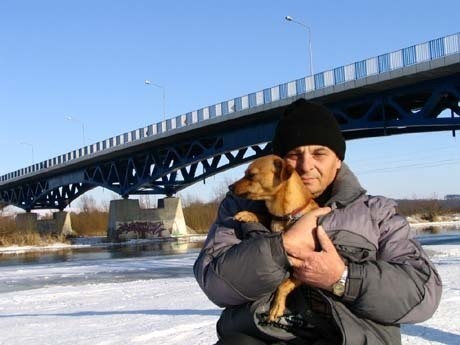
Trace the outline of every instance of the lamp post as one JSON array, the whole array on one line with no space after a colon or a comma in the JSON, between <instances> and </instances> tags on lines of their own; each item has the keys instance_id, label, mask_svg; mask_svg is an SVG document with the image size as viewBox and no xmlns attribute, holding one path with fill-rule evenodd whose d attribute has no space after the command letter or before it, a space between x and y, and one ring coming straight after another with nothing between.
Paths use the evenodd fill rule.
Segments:
<instances>
[{"instance_id":1,"label":"lamp post","mask_svg":"<svg viewBox=\"0 0 460 345\"><path fill-rule=\"evenodd\" d=\"M66 119L70 121L73 121L81 123L82 129L83 146L85 146L85 127L84 122L77 118L72 116L66 116Z\"/></svg>"},{"instance_id":2,"label":"lamp post","mask_svg":"<svg viewBox=\"0 0 460 345\"><path fill-rule=\"evenodd\" d=\"M34 158L34 148L33 144L26 142L21 142L20 144L24 145L29 146L31 147L32 161L32 165L36 164L35 163Z\"/></svg>"},{"instance_id":3,"label":"lamp post","mask_svg":"<svg viewBox=\"0 0 460 345\"><path fill-rule=\"evenodd\" d=\"M148 86L151 85L155 86L161 89L162 89L162 94L163 118L163 122L166 118L166 108L165 110L166 105L165 88L164 86L154 83L149 80L145 80L144 83L144 84Z\"/></svg>"},{"instance_id":4,"label":"lamp post","mask_svg":"<svg viewBox=\"0 0 460 345\"><path fill-rule=\"evenodd\" d=\"M285 20L291 22L295 23L307 29L308 33L308 37L309 53L309 59L310 75L313 75L313 70L312 51L311 34L311 30L310 26L307 25L294 19L290 16L285 16Z\"/></svg>"}]
</instances>

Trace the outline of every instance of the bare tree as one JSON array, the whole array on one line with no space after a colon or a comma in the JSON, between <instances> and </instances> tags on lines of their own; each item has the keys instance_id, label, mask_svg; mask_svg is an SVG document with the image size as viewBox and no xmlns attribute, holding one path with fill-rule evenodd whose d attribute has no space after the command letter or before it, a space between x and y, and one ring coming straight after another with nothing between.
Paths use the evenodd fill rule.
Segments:
<instances>
[{"instance_id":1,"label":"bare tree","mask_svg":"<svg viewBox=\"0 0 460 345\"><path fill-rule=\"evenodd\" d=\"M82 195L80 199L79 205L82 212L88 213L98 211L96 200L95 201L94 197L87 195Z\"/></svg>"},{"instance_id":2,"label":"bare tree","mask_svg":"<svg viewBox=\"0 0 460 345\"><path fill-rule=\"evenodd\" d=\"M214 199L213 197L213 202L218 203L218 204L224 199L226 195L229 190L229 185L230 185L235 182L235 181L234 177L233 179L228 176L226 177L225 177L224 181L219 184L213 191Z\"/></svg>"},{"instance_id":3,"label":"bare tree","mask_svg":"<svg viewBox=\"0 0 460 345\"><path fill-rule=\"evenodd\" d=\"M139 199L140 207L144 209L156 208L158 204L158 197L156 197L149 195L141 195Z\"/></svg>"},{"instance_id":4,"label":"bare tree","mask_svg":"<svg viewBox=\"0 0 460 345\"><path fill-rule=\"evenodd\" d=\"M0 202L0 216L3 216L3 210L7 205L6 203L2 202Z\"/></svg>"}]
</instances>

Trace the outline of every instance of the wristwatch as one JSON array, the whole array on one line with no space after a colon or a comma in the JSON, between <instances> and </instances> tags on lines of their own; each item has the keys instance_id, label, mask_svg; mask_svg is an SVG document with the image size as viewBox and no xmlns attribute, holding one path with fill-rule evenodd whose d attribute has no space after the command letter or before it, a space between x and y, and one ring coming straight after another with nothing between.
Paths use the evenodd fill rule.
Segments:
<instances>
[{"instance_id":1,"label":"wristwatch","mask_svg":"<svg viewBox=\"0 0 460 345\"><path fill-rule=\"evenodd\" d=\"M337 282L332 285L332 293L337 296L340 297L344 295L345 291L346 282L348 277L348 268L346 265L343 273L341 277Z\"/></svg>"}]
</instances>

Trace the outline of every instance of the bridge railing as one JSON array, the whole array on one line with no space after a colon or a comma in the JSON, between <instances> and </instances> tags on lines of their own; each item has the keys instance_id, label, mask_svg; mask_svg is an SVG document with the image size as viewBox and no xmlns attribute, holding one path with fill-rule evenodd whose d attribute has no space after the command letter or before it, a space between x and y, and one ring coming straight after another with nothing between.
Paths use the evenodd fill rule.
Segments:
<instances>
[{"instance_id":1,"label":"bridge railing","mask_svg":"<svg viewBox=\"0 0 460 345\"><path fill-rule=\"evenodd\" d=\"M38 163L14 171L0 176L0 184L26 175L35 173L40 170L52 168L68 162L128 143L187 126L210 119L223 116L244 110L272 103L277 101L368 77L433 60L460 53L460 33L459 33L432 40L388 53L373 57L278 85L259 91L225 101L190 112L156 123L121 134Z\"/></svg>"}]
</instances>

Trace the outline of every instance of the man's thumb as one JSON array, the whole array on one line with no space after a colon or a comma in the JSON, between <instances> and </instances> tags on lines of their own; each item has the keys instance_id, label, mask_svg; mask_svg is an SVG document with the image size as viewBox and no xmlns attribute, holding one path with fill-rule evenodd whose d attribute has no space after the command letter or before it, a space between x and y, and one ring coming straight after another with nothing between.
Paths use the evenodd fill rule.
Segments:
<instances>
[{"instance_id":1,"label":"man's thumb","mask_svg":"<svg viewBox=\"0 0 460 345\"><path fill-rule=\"evenodd\" d=\"M316 232L319 243L322 249L322 250L327 252L334 248L335 251L335 248L333 244L328 236L325 231L323 227L321 225L317 227L317 231Z\"/></svg>"},{"instance_id":2,"label":"man's thumb","mask_svg":"<svg viewBox=\"0 0 460 345\"><path fill-rule=\"evenodd\" d=\"M330 207L320 207L322 208L318 208L312 211L311 210L311 215L316 216L314 217L319 217L327 214L332 211Z\"/></svg>"}]
</instances>

